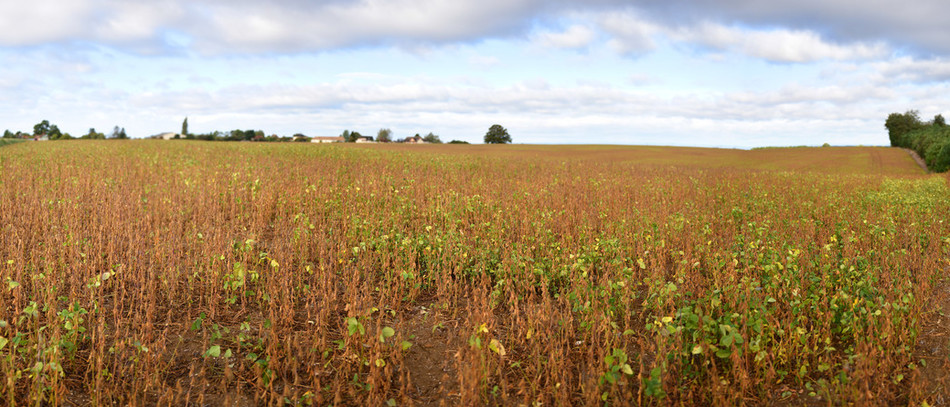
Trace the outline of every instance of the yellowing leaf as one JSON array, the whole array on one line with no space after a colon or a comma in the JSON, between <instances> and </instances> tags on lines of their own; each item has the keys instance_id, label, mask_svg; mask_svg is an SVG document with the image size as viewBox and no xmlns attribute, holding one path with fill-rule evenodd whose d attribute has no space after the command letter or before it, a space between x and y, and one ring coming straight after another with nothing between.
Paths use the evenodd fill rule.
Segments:
<instances>
[{"instance_id":1,"label":"yellowing leaf","mask_svg":"<svg viewBox=\"0 0 950 407\"><path fill-rule=\"evenodd\" d=\"M498 340L494 339L492 339L489 344L489 349L490 349L495 352L501 356L505 356L506 355L506 351L504 347Z\"/></svg>"}]
</instances>

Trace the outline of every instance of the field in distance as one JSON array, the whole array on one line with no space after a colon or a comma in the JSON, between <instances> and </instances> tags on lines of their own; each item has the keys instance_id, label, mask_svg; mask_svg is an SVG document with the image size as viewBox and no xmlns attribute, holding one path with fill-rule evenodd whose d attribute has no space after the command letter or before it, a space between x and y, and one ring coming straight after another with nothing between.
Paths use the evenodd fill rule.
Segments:
<instances>
[{"instance_id":1,"label":"field in distance","mask_svg":"<svg viewBox=\"0 0 950 407\"><path fill-rule=\"evenodd\" d=\"M950 264L950 194L945 175L926 174L902 149L865 147L738 150L656 147L574 146L466 146L334 145L131 140L17 143L0 149L0 399L15 404L252 405L562 405L913 404L946 402L950 338L944 315L949 313L947 269Z\"/></svg>"},{"instance_id":2,"label":"field in distance","mask_svg":"<svg viewBox=\"0 0 950 407\"><path fill-rule=\"evenodd\" d=\"M501 148L491 145L414 145L382 144L377 147L401 151L421 150L442 153L483 154L499 156L535 157L549 159L592 159L600 161L616 161L639 164L668 165L710 168L761 169L836 173L851 173L901 175L918 175L924 172L908 153L902 149L886 147L780 147L759 148L751 150L687 147L587 145L570 146L566 145L511 145Z\"/></svg>"}]
</instances>

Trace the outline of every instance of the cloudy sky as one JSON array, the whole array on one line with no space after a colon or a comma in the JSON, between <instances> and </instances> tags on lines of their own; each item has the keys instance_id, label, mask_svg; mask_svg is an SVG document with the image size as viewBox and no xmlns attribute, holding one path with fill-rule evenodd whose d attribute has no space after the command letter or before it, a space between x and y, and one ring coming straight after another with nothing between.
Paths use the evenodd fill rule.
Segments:
<instances>
[{"instance_id":1,"label":"cloudy sky","mask_svg":"<svg viewBox=\"0 0 950 407\"><path fill-rule=\"evenodd\" d=\"M35 0L0 2L0 128L28 131L43 118L78 137L91 127L107 132L119 124L134 138L178 130L186 115L192 132L259 128L270 134L336 135L349 128L371 136L384 126L400 137L432 131L446 141L456 139L479 143L491 124L503 124L518 143L642 144L747 147L775 145L886 145L883 122L888 113L918 108L925 119L946 111L950 68L950 28L945 0L588 0L154 0Z\"/></svg>"}]
</instances>

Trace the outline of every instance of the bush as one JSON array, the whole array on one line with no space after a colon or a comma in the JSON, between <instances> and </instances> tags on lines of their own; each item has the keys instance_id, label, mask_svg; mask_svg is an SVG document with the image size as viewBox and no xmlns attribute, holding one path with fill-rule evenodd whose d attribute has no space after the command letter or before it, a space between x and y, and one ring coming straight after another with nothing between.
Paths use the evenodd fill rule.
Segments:
<instances>
[{"instance_id":1,"label":"bush","mask_svg":"<svg viewBox=\"0 0 950 407\"><path fill-rule=\"evenodd\" d=\"M885 126L888 130L892 146L912 149L924 158L929 170L935 172L944 172L950 169L950 128L946 127L942 116L935 117L934 121L929 123L921 122L917 111L909 111L903 114L892 113L886 121Z\"/></svg>"},{"instance_id":2,"label":"bush","mask_svg":"<svg viewBox=\"0 0 950 407\"><path fill-rule=\"evenodd\" d=\"M929 146L924 157L929 170L935 172L944 172L950 169L950 138L943 138L940 141Z\"/></svg>"}]
</instances>

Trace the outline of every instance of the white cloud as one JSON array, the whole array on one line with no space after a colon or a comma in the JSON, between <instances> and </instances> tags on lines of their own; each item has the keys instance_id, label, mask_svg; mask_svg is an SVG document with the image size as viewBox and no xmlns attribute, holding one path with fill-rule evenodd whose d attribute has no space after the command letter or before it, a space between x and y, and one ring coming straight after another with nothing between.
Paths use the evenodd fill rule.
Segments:
<instances>
[{"instance_id":1,"label":"white cloud","mask_svg":"<svg viewBox=\"0 0 950 407\"><path fill-rule=\"evenodd\" d=\"M643 19L637 15L630 12L609 12L602 15L599 22L602 29L613 37L608 41L608 45L619 53L628 55L639 54L656 49L656 44L653 37L662 29L658 25Z\"/></svg>"},{"instance_id":2,"label":"white cloud","mask_svg":"<svg viewBox=\"0 0 950 407\"><path fill-rule=\"evenodd\" d=\"M166 32L177 32L174 40L188 44L203 52L232 54L239 53L307 52L367 45L395 45L410 48L424 44L444 44L479 41L485 38L522 34L530 28L534 13L539 11L539 0L490 0L468 1L432 0L363 0L307 2L288 0L263 2L239 0L169 0L158 2L132 2L121 0L36 0L28 2L0 2L0 44L10 46L27 46L51 43L86 41L120 47L134 52L155 53L167 46Z\"/></svg>"},{"instance_id":3,"label":"white cloud","mask_svg":"<svg viewBox=\"0 0 950 407\"><path fill-rule=\"evenodd\" d=\"M363 0L318 3L304 2L263 3L255 2L211 2L206 8L209 23L199 30L197 45L207 52L251 52L272 51L291 52L321 50L366 45L392 45L412 48L422 44L441 44L476 41L487 38L524 32L529 26L535 2L530 0L505 1L501 0L465 1L431 0Z\"/></svg>"},{"instance_id":4,"label":"white cloud","mask_svg":"<svg viewBox=\"0 0 950 407\"><path fill-rule=\"evenodd\" d=\"M587 48L596 38L596 33L590 28L584 25L579 24L575 24L560 32L542 32L535 35L535 41L543 45L556 48L569 49L580 49Z\"/></svg>"},{"instance_id":5,"label":"white cloud","mask_svg":"<svg viewBox=\"0 0 950 407\"><path fill-rule=\"evenodd\" d=\"M916 82L920 83L937 82L945 82L950 81L950 60L942 58L916 59L909 57L903 57L877 63L875 65L880 75L879 80L883 82Z\"/></svg>"},{"instance_id":6,"label":"white cloud","mask_svg":"<svg viewBox=\"0 0 950 407\"><path fill-rule=\"evenodd\" d=\"M682 28L667 32L672 38L679 41L703 45L718 50L726 50L770 61L803 63L825 60L857 60L878 58L889 54L888 48L883 43L869 44L861 43L842 45L826 42L817 34L812 31L776 29L763 31L759 30L744 29L707 22L695 26Z\"/></svg>"}]
</instances>

